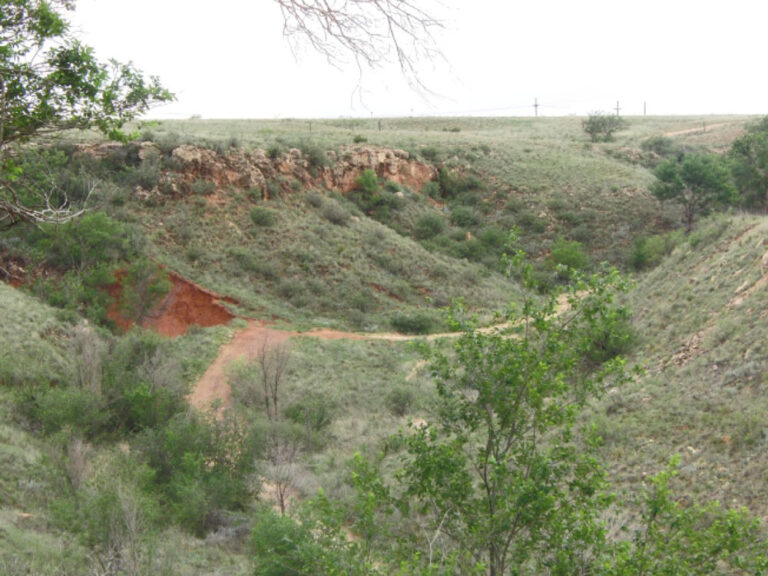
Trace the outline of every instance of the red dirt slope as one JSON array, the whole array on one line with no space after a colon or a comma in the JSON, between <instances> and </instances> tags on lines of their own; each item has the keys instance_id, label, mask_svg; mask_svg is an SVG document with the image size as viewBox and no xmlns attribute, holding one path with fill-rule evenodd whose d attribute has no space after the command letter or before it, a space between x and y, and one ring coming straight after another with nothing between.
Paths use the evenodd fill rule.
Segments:
<instances>
[{"instance_id":1,"label":"red dirt slope","mask_svg":"<svg viewBox=\"0 0 768 576\"><path fill-rule=\"evenodd\" d=\"M173 287L163 300L154 306L142 323L143 327L152 329L165 336L176 337L184 334L194 325L206 327L229 323L235 316L221 302L235 303L232 299L222 297L191 282L170 271L169 276ZM120 328L127 330L132 325L131 321L121 314L119 304L122 291L121 279L118 274L118 281L110 287L109 291L113 301L107 314Z\"/></svg>"}]
</instances>

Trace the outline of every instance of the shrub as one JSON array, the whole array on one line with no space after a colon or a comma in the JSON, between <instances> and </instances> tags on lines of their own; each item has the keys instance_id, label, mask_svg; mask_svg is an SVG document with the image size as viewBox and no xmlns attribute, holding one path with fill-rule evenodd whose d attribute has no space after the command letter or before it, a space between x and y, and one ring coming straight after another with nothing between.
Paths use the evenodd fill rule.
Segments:
<instances>
[{"instance_id":1,"label":"shrub","mask_svg":"<svg viewBox=\"0 0 768 576\"><path fill-rule=\"evenodd\" d=\"M641 144L641 149L647 152L651 152L659 156L666 157L679 154L680 148L671 138L664 136L655 136L644 140Z\"/></svg>"},{"instance_id":2,"label":"shrub","mask_svg":"<svg viewBox=\"0 0 768 576\"><path fill-rule=\"evenodd\" d=\"M245 430L240 423L227 419L220 421L209 419L194 412L187 412L171 417L161 429L148 429L138 436L133 445L140 460L154 470L153 482L167 508L168 514L186 530L199 536L216 527L218 511L243 509L249 499L244 479L253 469L254 458L265 442L256 436L256 429Z\"/></svg>"},{"instance_id":3,"label":"shrub","mask_svg":"<svg viewBox=\"0 0 768 576\"><path fill-rule=\"evenodd\" d=\"M627 127L627 121L618 115L606 114L599 112L592 112L582 122L582 128L590 137L591 141L595 142L602 141L606 142L612 140L614 133Z\"/></svg>"},{"instance_id":4,"label":"shrub","mask_svg":"<svg viewBox=\"0 0 768 576\"><path fill-rule=\"evenodd\" d=\"M310 528L286 516L278 515L270 510L265 510L257 516L251 534L251 541L254 565L253 576L275 576L319 574L324 573L320 559L329 554L317 541Z\"/></svg>"},{"instance_id":5,"label":"shrub","mask_svg":"<svg viewBox=\"0 0 768 576\"><path fill-rule=\"evenodd\" d=\"M366 137L361 135L355 135L353 138L353 142L357 144L361 143L365 143L368 141Z\"/></svg>"},{"instance_id":6,"label":"shrub","mask_svg":"<svg viewBox=\"0 0 768 576\"><path fill-rule=\"evenodd\" d=\"M271 144L267 149L266 153L268 158L273 160L277 159L284 153L285 149L282 145L278 144Z\"/></svg>"},{"instance_id":7,"label":"shrub","mask_svg":"<svg viewBox=\"0 0 768 576\"><path fill-rule=\"evenodd\" d=\"M417 220L414 231L416 238L424 240L433 238L443 232L446 226L445 219L440 215L432 213L429 213L422 216Z\"/></svg>"},{"instance_id":8,"label":"shrub","mask_svg":"<svg viewBox=\"0 0 768 576\"><path fill-rule=\"evenodd\" d=\"M429 315L419 312L415 312L410 314L406 314L400 313L393 316L390 320L392 327L398 332L410 334L428 334L431 330L433 326L433 320Z\"/></svg>"},{"instance_id":9,"label":"shrub","mask_svg":"<svg viewBox=\"0 0 768 576\"><path fill-rule=\"evenodd\" d=\"M424 195L433 198L438 198L440 194L440 186L438 182L434 181L428 181L423 184L421 192Z\"/></svg>"},{"instance_id":10,"label":"shrub","mask_svg":"<svg viewBox=\"0 0 768 576\"><path fill-rule=\"evenodd\" d=\"M654 267L682 241L683 237L681 233L677 232L668 233L668 234L649 236L651 237L639 237L635 240L633 248L630 254L629 261L630 265L636 270L640 270Z\"/></svg>"},{"instance_id":11,"label":"shrub","mask_svg":"<svg viewBox=\"0 0 768 576\"><path fill-rule=\"evenodd\" d=\"M414 401L414 393L410 388L403 386L396 386L391 389L387 395L386 400L386 404L391 413L395 416L401 417L408 413Z\"/></svg>"},{"instance_id":12,"label":"shrub","mask_svg":"<svg viewBox=\"0 0 768 576\"><path fill-rule=\"evenodd\" d=\"M329 164L328 158L325 150L317 144L307 141L300 143L299 147L305 160L307 160L310 166L314 168L321 168Z\"/></svg>"},{"instance_id":13,"label":"shrub","mask_svg":"<svg viewBox=\"0 0 768 576\"><path fill-rule=\"evenodd\" d=\"M288 405L284 410L284 416L293 423L304 428L307 448L317 449L322 446L322 436L332 424L337 405L334 401L324 394L310 392L305 394L298 400Z\"/></svg>"},{"instance_id":14,"label":"shrub","mask_svg":"<svg viewBox=\"0 0 768 576\"><path fill-rule=\"evenodd\" d=\"M433 146L425 146L419 151L419 155L424 159L430 162L435 162L439 160L441 153L437 147Z\"/></svg>"},{"instance_id":15,"label":"shrub","mask_svg":"<svg viewBox=\"0 0 768 576\"><path fill-rule=\"evenodd\" d=\"M380 189L378 176L374 170L370 169L365 169L355 181L356 189L364 192L370 195L376 194Z\"/></svg>"},{"instance_id":16,"label":"shrub","mask_svg":"<svg viewBox=\"0 0 768 576\"><path fill-rule=\"evenodd\" d=\"M450 218L452 224L465 228L473 227L479 224L481 220L480 216L474 209L463 206L458 206L452 210Z\"/></svg>"},{"instance_id":17,"label":"shrub","mask_svg":"<svg viewBox=\"0 0 768 576\"><path fill-rule=\"evenodd\" d=\"M215 192L216 188L214 183L210 181L203 179L197 179L190 185L190 189L193 194L200 196L204 196L213 194Z\"/></svg>"},{"instance_id":18,"label":"shrub","mask_svg":"<svg viewBox=\"0 0 768 576\"><path fill-rule=\"evenodd\" d=\"M343 206L334 200L329 199L324 202L322 210L322 216L333 224L340 226L346 225L350 217L349 211Z\"/></svg>"},{"instance_id":19,"label":"shrub","mask_svg":"<svg viewBox=\"0 0 768 576\"><path fill-rule=\"evenodd\" d=\"M276 220L275 212L268 208L261 206L254 206L251 210L250 214L251 220L255 225L263 227L269 227L273 226Z\"/></svg>"}]
</instances>

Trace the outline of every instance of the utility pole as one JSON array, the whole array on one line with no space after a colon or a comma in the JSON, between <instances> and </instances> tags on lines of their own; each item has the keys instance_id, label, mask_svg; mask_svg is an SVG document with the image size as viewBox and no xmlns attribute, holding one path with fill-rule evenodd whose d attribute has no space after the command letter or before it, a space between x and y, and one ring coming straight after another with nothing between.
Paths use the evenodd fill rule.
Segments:
<instances>
[{"instance_id":1,"label":"utility pole","mask_svg":"<svg viewBox=\"0 0 768 576\"><path fill-rule=\"evenodd\" d=\"M619 116L620 109L619 101L617 100L616 106L615 111L616 109L616 115Z\"/></svg>"},{"instance_id":2,"label":"utility pole","mask_svg":"<svg viewBox=\"0 0 768 576\"><path fill-rule=\"evenodd\" d=\"M538 108L539 106L537 96L534 101L534 107L535 117L538 117Z\"/></svg>"},{"instance_id":3,"label":"utility pole","mask_svg":"<svg viewBox=\"0 0 768 576\"><path fill-rule=\"evenodd\" d=\"M644 101L643 106L643 116L646 116L646 101Z\"/></svg>"}]
</instances>

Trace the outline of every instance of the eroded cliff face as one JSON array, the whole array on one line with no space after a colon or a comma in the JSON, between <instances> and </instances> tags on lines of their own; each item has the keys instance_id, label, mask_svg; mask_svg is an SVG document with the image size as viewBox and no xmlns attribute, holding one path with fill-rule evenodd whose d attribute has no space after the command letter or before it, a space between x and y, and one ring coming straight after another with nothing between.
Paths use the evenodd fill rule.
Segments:
<instances>
[{"instance_id":1,"label":"eroded cliff face","mask_svg":"<svg viewBox=\"0 0 768 576\"><path fill-rule=\"evenodd\" d=\"M338 153L332 152L327 153L328 165L316 166L297 149L290 149L276 157L270 157L264 150L255 150L251 152L237 151L221 154L213 150L190 145L183 145L174 149L171 154L173 169L164 169L159 185L151 190L139 188L135 192L142 197L157 194L186 195L192 183L200 180L209 182L218 190L224 190L230 187L261 190L264 197L268 196L267 181L281 177L295 179L308 188L326 187L343 193L352 190L358 177L366 170L374 170L378 176L406 186L419 193L424 183L437 179L437 169L432 165L412 159L407 151L363 146L350 147ZM139 150L139 159L144 162L153 155L159 155L161 150L151 143L143 143Z\"/></svg>"}]
</instances>

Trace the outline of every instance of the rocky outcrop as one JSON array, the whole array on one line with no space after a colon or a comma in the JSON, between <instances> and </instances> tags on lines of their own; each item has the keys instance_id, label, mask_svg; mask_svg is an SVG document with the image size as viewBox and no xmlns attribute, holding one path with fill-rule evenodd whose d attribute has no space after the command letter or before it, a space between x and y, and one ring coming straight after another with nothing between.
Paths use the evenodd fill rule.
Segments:
<instances>
[{"instance_id":1,"label":"rocky outcrop","mask_svg":"<svg viewBox=\"0 0 768 576\"><path fill-rule=\"evenodd\" d=\"M217 191L224 191L229 188L258 189L266 198L269 180L295 179L307 187L321 187L347 192L354 189L357 178L366 170L374 170L379 177L399 183L419 192L424 183L438 178L435 166L412 159L407 151L365 146L350 147L338 152L327 152L327 162L319 163L316 158L307 158L300 149L292 148L276 156L271 156L261 149L248 152L239 150L221 154L212 149L189 145L180 145L172 151L170 162L166 162L171 168L163 170L157 187L152 190L137 188L136 192L140 197L147 198L153 195L187 195L193 188L192 184L201 180L212 183ZM142 143L137 155L142 162L161 153L159 149L151 143ZM92 148L92 154L101 156L106 152L100 148Z\"/></svg>"}]
</instances>

